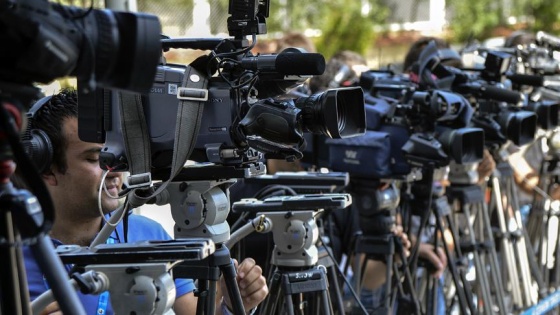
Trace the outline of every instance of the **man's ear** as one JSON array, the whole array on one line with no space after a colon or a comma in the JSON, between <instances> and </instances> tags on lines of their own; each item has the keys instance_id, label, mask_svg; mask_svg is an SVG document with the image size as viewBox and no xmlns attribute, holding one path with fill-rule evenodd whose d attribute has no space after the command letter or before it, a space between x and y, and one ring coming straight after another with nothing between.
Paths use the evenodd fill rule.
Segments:
<instances>
[{"instance_id":1,"label":"man's ear","mask_svg":"<svg viewBox=\"0 0 560 315\"><path fill-rule=\"evenodd\" d=\"M41 175L46 184L52 186L57 186L58 182L57 177L53 171L52 168Z\"/></svg>"}]
</instances>

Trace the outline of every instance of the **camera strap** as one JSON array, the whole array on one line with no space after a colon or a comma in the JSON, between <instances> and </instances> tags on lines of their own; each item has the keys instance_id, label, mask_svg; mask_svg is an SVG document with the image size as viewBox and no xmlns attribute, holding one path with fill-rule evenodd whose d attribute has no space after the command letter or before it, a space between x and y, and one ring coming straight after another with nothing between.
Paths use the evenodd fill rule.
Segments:
<instances>
[{"instance_id":1,"label":"camera strap","mask_svg":"<svg viewBox=\"0 0 560 315\"><path fill-rule=\"evenodd\" d=\"M120 100L120 117L122 117L121 125L129 170L131 174L128 179L128 184L129 188L135 188L147 186L151 185L151 175L150 171L151 165L151 154L150 141L143 109L141 97L139 94L125 93L118 93Z\"/></svg>"},{"instance_id":2,"label":"camera strap","mask_svg":"<svg viewBox=\"0 0 560 315\"><path fill-rule=\"evenodd\" d=\"M163 191L167 186L181 170L187 161L195 146L203 114L204 105L208 98L208 89L207 91L208 78L193 67L187 65L181 87L177 90L178 106L171 172L168 180L158 187L158 188L151 196L139 195L135 189L134 193L129 195L129 201L132 207L137 207L143 205L149 200ZM150 144L147 132L147 128L136 128L134 129L146 134L142 137L134 136L128 144L130 152L143 152L143 161L134 159L129 161L130 164L131 176L139 176L147 178L144 174L150 174L151 162L151 155L149 149L144 148ZM141 101L139 107L134 110L143 112ZM123 127L123 133L125 140L129 138ZM140 139L145 137L146 140L138 141ZM132 165L132 163L138 163L138 165ZM133 170L139 173L132 173ZM151 175L148 180L151 182ZM145 126L145 120L143 122Z\"/></svg>"}]
</instances>

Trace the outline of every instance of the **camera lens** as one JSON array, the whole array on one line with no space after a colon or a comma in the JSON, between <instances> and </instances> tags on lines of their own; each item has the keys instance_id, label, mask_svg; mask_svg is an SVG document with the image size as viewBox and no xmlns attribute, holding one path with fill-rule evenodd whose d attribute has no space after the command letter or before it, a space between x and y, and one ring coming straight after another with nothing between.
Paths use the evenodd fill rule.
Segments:
<instances>
[{"instance_id":1,"label":"camera lens","mask_svg":"<svg viewBox=\"0 0 560 315\"><path fill-rule=\"evenodd\" d=\"M295 105L302 110L302 119L303 129L312 133L325 135L331 138L344 138L363 134L366 128L364 102L364 97L362 89L358 87L333 89L306 97L296 99Z\"/></svg>"},{"instance_id":2,"label":"camera lens","mask_svg":"<svg viewBox=\"0 0 560 315\"><path fill-rule=\"evenodd\" d=\"M161 52L161 27L157 17L147 14L94 9L90 11L74 7L65 7L54 3L53 9L59 12L62 17L72 21L72 26L61 31L80 51L79 55L70 74L88 82L94 73L95 79L101 87L121 89L140 92L147 92L152 86Z\"/></svg>"},{"instance_id":3,"label":"camera lens","mask_svg":"<svg viewBox=\"0 0 560 315\"><path fill-rule=\"evenodd\" d=\"M510 140L515 144L520 146L531 142L534 138L537 125L537 115L528 111L514 111L504 110L499 116L497 120L501 127L502 131L506 136Z\"/></svg>"},{"instance_id":4,"label":"camera lens","mask_svg":"<svg viewBox=\"0 0 560 315\"><path fill-rule=\"evenodd\" d=\"M147 14L94 9L86 9L43 1L26 1L22 3L16 1L10 10L1 10L0 27L3 32L0 67L0 81L16 82L26 84L37 82L49 83L58 78L69 76L75 76L81 85L80 89L87 93L98 87L147 93L152 86L161 53L161 26L157 16Z\"/></svg>"},{"instance_id":5,"label":"camera lens","mask_svg":"<svg viewBox=\"0 0 560 315\"><path fill-rule=\"evenodd\" d=\"M484 131L479 128L460 128L458 129L447 129L439 135L438 139L447 155L451 158L458 164L472 163L480 161L483 157L484 139Z\"/></svg>"}]
</instances>

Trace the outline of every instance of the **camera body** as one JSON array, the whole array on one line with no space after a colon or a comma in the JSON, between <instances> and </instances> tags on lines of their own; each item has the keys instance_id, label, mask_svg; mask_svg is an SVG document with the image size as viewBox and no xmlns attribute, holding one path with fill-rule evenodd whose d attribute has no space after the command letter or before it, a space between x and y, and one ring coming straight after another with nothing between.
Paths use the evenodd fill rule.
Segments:
<instances>
[{"instance_id":1,"label":"camera body","mask_svg":"<svg viewBox=\"0 0 560 315\"><path fill-rule=\"evenodd\" d=\"M199 162L211 162L219 165L239 167L260 161L264 155L268 158L279 158L291 160L302 158L301 150L305 143L302 133L309 132L336 137L350 137L365 131L365 114L363 110L363 94L360 88L333 89L312 96L295 99L268 98L260 99L256 96L265 93L272 93L283 86L293 86L302 80L302 75L288 75L264 76L255 87L232 88L230 80L222 77L242 73L247 69L236 69L217 77L209 78L207 88L200 92L205 96L199 100L205 103L190 159ZM151 160L154 173L168 168L172 160L177 127L177 112L181 106L187 106L181 100L179 94L184 87L187 66L166 64L158 66L155 81L148 95L141 96L143 113L150 138ZM127 153L124 145L119 110L123 103L116 92L111 92L112 96L108 98L98 98L106 112L112 112L112 125L106 132L106 146L100 156L102 168L127 170ZM100 134L96 130L92 134Z\"/></svg>"}]
</instances>

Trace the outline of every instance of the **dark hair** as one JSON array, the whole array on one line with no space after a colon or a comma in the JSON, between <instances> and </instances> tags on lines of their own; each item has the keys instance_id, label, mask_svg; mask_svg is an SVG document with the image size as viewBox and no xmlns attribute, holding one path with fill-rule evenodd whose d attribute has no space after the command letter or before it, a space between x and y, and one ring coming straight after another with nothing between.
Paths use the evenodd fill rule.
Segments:
<instances>
[{"instance_id":1,"label":"dark hair","mask_svg":"<svg viewBox=\"0 0 560 315\"><path fill-rule=\"evenodd\" d=\"M511 48L520 45L526 46L532 43L535 43L536 39L535 35L531 33L524 31L516 31L511 34L505 39L504 47L509 47Z\"/></svg>"},{"instance_id":2,"label":"dark hair","mask_svg":"<svg viewBox=\"0 0 560 315\"><path fill-rule=\"evenodd\" d=\"M451 48L448 42L440 38L434 37L422 37L413 43L409 49L405 57L403 67L403 72L409 72L412 68L412 67L418 60L423 50L431 41L435 41L437 48L441 49L446 48Z\"/></svg>"},{"instance_id":3,"label":"dark hair","mask_svg":"<svg viewBox=\"0 0 560 315\"><path fill-rule=\"evenodd\" d=\"M288 32L281 38L277 40L277 52L281 52L284 49L292 47L301 48L305 49L309 53L315 53L316 49L315 45L312 40L303 34L298 32Z\"/></svg>"},{"instance_id":4,"label":"dark hair","mask_svg":"<svg viewBox=\"0 0 560 315\"><path fill-rule=\"evenodd\" d=\"M49 138L53 147L53 160L52 164L62 173L66 173L67 165L66 156L65 152L68 144L62 131L63 123L66 118L78 118L78 101L77 92L72 89L66 89L56 94L35 113L32 124L34 129L39 129L45 132Z\"/></svg>"}]
</instances>

